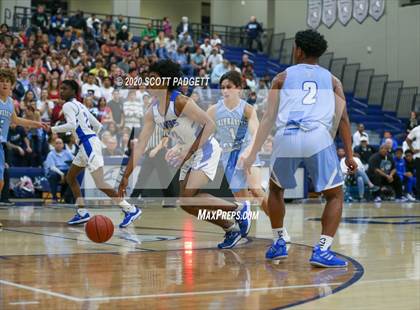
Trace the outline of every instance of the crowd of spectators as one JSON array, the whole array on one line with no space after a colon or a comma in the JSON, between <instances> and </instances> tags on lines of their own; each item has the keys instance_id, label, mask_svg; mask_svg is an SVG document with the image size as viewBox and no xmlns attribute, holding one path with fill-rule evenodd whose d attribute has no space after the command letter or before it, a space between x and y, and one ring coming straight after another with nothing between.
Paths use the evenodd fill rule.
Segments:
<instances>
[{"instance_id":1,"label":"crowd of spectators","mask_svg":"<svg viewBox=\"0 0 420 310\"><path fill-rule=\"evenodd\" d=\"M122 155L127 149L127 144L132 130L141 127L144 112L151 99L146 89L129 90L117 88L114 84L116 77L127 75L132 77L141 76L147 72L149 65L160 59L170 59L178 63L186 76L209 77L210 84L194 88L182 87L183 93L193 97L203 109L207 109L208 105L216 103L219 95L215 90L222 75L229 70L237 70L243 74L243 88L248 90L245 99L252 104L256 104L261 115L263 109L265 97L256 95L258 91L269 90L269 78L265 77L257 81L252 62L245 53L240 64L231 63L224 58L223 42L216 33L199 41L194 41L191 25L187 17L183 17L173 33L171 21L166 17L162 19L161 28L157 29L150 22L142 32L129 29L129 25L123 16L99 18L94 14L86 17L81 10L69 17L59 9L54 14L46 14L44 6L40 5L31 17L31 25L17 32L12 32L6 24L0 25L0 68L10 68L16 72L17 82L13 90L17 116L49 122L53 126L64 122L62 107L64 103L60 98L60 83L65 79L72 79L78 82L81 90L79 99L95 116L104 126L101 136L105 156ZM48 176L52 176L53 184L64 182L59 172L68 169L68 159L50 168L51 158L61 158L60 146L74 156L78 147L71 135L48 134L40 129L30 129L12 126L10 130L7 146L9 154L7 162L9 166L23 166L44 167Z\"/></svg>"},{"instance_id":2,"label":"crowd of spectators","mask_svg":"<svg viewBox=\"0 0 420 310\"><path fill-rule=\"evenodd\" d=\"M418 121L416 112L411 112L409 120L407 121L406 130L401 143L399 144L390 131L385 131L381 140L378 148L369 144L369 136L363 124L358 124L357 130L353 135L353 147L354 155L358 164L358 168L355 174L349 175L345 165L344 150L340 148L336 151L341 161L342 172L346 175L347 190L353 186L357 188L357 193L354 198L350 195L346 195L348 200L365 200L366 197L370 197L376 202L381 202L382 197L394 197L400 202L420 200L419 182L418 181L420 170L420 126L418 126ZM366 195L365 188L370 191L372 195Z\"/></svg>"}]
</instances>

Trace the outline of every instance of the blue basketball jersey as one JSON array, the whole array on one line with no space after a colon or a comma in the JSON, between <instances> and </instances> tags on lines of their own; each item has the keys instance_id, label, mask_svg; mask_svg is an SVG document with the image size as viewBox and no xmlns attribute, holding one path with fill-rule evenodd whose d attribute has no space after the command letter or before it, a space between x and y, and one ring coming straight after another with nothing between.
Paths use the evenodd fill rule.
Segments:
<instances>
[{"instance_id":1,"label":"blue basketball jersey","mask_svg":"<svg viewBox=\"0 0 420 310\"><path fill-rule=\"evenodd\" d=\"M4 143L7 142L7 138L11 121L11 118L14 111L14 106L13 101L11 97L8 97L4 103L0 98L0 143Z\"/></svg>"},{"instance_id":2,"label":"blue basketball jersey","mask_svg":"<svg viewBox=\"0 0 420 310\"><path fill-rule=\"evenodd\" d=\"M245 109L247 104L244 100L240 100L238 106L231 110L225 106L223 99L222 99L217 103L216 110L216 116L215 114L217 128L215 136L221 147L223 152L230 152L234 150L243 150L250 144L251 140L250 136L248 133L248 120L244 117Z\"/></svg>"},{"instance_id":3,"label":"blue basketball jersey","mask_svg":"<svg viewBox=\"0 0 420 310\"><path fill-rule=\"evenodd\" d=\"M280 100L278 114L276 122L277 131L274 143L273 155L277 157L309 157L321 151L334 143L332 135L330 132L334 124L335 110L335 97L333 89L332 74L327 70L317 65L303 64L297 64L286 69L286 78L283 86L280 92Z\"/></svg>"}]
</instances>

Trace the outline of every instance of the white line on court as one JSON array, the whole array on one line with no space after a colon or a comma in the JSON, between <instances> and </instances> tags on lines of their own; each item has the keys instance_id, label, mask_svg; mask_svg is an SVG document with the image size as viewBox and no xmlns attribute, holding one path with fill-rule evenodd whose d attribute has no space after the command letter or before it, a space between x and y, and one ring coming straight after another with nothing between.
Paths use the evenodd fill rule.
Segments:
<instances>
[{"instance_id":1,"label":"white line on court","mask_svg":"<svg viewBox=\"0 0 420 310\"><path fill-rule=\"evenodd\" d=\"M17 302L9 302L9 305L24 305L39 304L39 302L37 301L19 301Z\"/></svg>"},{"instance_id":2,"label":"white line on court","mask_svg":"<svg viewBox=\"0 0 420 310\"><path fill-rule=\"evenodd\" d=\"M119 300L136 299L151 298L174 297L179 297L203 295L220 294L248 292L268 291L286 289L293 289L312 288L330 286L337 286L343 284L342 282L299 285L284 286L241 289L222 290L204 291L193 292L173 293L151 294L140 295L118 296L105 296L81 298L67 295L33 287L19 284L3 280L0 280L0 284L3 284L44 294L76 302L95 301L104 301ZM383 279L359 281L355 283L356 285L364 284L384 282L407 281L419 281L415 278L401 278L397 279Z\"/></svg>"},{"instance_id":3,"label":"white line on court","mask_svg":"<svg viewBox=\"0 0 420 310\"><path fill-rule=\"evenodd\" d=\"M46 290L37 288L8 281L2 280L0 280L0 284L2 284L12 286L18 288L27 290L52 296L61 298L72 301L76 301L79 302L84 300L80 298L67 295Z\"/></svg>"}]
</instances>

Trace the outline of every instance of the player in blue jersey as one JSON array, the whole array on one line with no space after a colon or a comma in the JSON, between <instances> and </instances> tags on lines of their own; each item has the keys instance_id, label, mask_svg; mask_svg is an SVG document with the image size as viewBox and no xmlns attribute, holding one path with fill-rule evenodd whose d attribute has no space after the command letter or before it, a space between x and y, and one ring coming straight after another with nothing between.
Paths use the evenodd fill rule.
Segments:
<instances>
[{"instance_id":1,"label":"player in blue jersey","mask_svg":"<svg viewBox=\"0 0 420 310\"><path fill-rule=\"evenodd\" d=\"M11 122L19 126L27 127L32 128L42 128L48 132L49 126L43 123L25 119L17 116L14 109L13 99L11 97L13 87L16 81L15 75L12 70L6 69L0 69L0 137L1 141L0 148L0 193L3 188L4 184L3 173L4 175L5 159L3 145L7 142L7 138L9 129ZM0 222L0 228L2 225Z\"/></svg>"},{"instance_id":2,"label":"player in blue jersey","mask_svg":"<svg viewBox=\"0 0 420 310\"><path fill-rule=\"evenodd\" d=\"M316 191L322 192L327 201L322 217L322 230L319 242L314 248L310 263L315 266L330 267L345 267L347 262L339 258L330 249L341 218L343 203L343 193L342 189L343 179L334 143L335 132L337 127L344 145L346 156L346 164L351 174L357 169L357 165L353 159L350 124L346 110L344 95L341 82L328 71L317 64L319 58L327 48L327 43L323 36L313 29L297 32L295 39L294 58L296 65L290 67L274 78L268 99L268 106L258 129L256 138L249 156L243 160L243 168L250 169L257 155L275 123L277 128L274 140L271 166L270 191L268 201L270 219L273 231L273 243L266 253L266 258L275 260L287 257L287 250L283 235L283 224L285 213L284 190L296 186L294 174L299 165L303 163L312 178Z\"/></svg>"},{"instance_id":3,"label":"player in blue jersey","mask_svg":"<svg viewBox=\"0 0 420 310\"><path fill-rule=\"evenodd\" d=\"M229 71L222 76L219 82L223 98L208 109L208 113L216 123L216 132L215 136L219 143L222 149L221 162L225 171L225 175L235 198L239 201L245 201L245 205L250 203L246 199L250 197L250 194L261 202L261 207L268 216L266 194L261 185L261 181L257 183L253 180L261 180L261 165L258 156L256 161L251 168L251 173L248 173L238 165L239 158L248 156L254 141L259 123L255 109L240 97L241 93L242 78L241 74L236 71Z\"/></svg>"}]
</instances>

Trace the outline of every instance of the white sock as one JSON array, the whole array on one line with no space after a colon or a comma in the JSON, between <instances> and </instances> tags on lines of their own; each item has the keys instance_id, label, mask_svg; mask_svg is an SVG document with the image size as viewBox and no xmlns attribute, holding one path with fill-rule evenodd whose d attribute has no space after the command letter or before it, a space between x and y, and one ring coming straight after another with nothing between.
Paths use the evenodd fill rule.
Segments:
<instances>
[{"instance_id":1,"label":"white sock","mask_svg":"<svg viewBox=\"0 0 420 310\"><path fill-rule=\"evenodd\" d=\"M227 232L236 231L240 231L240 230L239 226L237 222L236 222L231 226L230 227L223 229Z\"/></svg>"},{"instance_id":2,"label":"white sock","mask_svg":"<svg viewBox=\"0 0 420 310\"><path fill-rule=\"evenodd\" d=\"M134 206L130 204L125 200L124 200L120 202L119 205L125 212L129 212L130 213L135 212L135 210L136 210Z\"/></svg>"},{"instance_id":3,"label":"white sock","mask_svg":"<svg viewBox=\"0 0 420 310\"><path fill-rule=\"evenodd\" d=\"M77 212L81 217L83 217L88 213L87 209L83 208L79 208L78 207Z\"/></svg>"},{"instance_id":4,"label":"white sock","mask_svg":"<svg viewBox=\"0 0 420 310\"><path fill-rule=\"evenodd\" d=\"M278 239L283 238L284 231L283 227L281 228L276 228L272 229L273 235L273 241L276 242L277 242Z\"/></svg>"},{"instance_id":5,"label":"white sock","mask_svg":"<svg viewBox=\"0 0 420 310\"><path fill-rule=\"evenodd\" d=\"M325 251L329 249L331 246L333 241L333 237L325 235L321 235L320 238L319 242L319 246L321 250L321 251Z\"/></svg>"}]
</instances>

